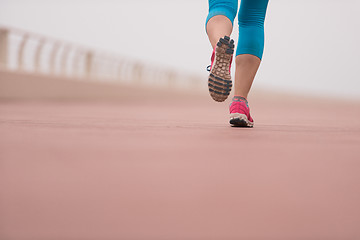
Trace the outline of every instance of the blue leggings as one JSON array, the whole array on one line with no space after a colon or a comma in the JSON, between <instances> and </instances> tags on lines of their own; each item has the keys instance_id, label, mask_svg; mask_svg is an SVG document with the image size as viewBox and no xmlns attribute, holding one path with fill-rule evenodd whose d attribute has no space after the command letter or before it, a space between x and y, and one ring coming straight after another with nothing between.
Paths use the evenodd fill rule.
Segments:
<instances>
[{"instance_id":1,"label":"blue leggings","mask_svg":"<svg viewBox=\"0 0 360 240\"><path fill-rule=\"evenodd\" d=\"M241 0L240 8L238 14L239 34L239 38L236 52L236 56L242 54L251 54L256 56L261 59L263 54L264 44L264 23L268 1L269 0ZM209 0L209 13L206 20L206 25L209 19L217 15L224 15L231 21L232 25L237 12L238 6L238 0Z\"/></svg>"}]
</instances>

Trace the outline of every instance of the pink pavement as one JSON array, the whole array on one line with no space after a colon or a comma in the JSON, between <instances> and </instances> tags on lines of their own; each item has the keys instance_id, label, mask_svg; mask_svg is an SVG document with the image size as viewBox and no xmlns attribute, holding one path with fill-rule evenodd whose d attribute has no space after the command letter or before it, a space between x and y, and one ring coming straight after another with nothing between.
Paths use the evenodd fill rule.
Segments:
<instances>
[{"instance_id":1,"label":"pink pavement","mask_svg":"<svg viewBox=\"0 0 360 240\"><path fill-rule=\"evenodd\" d=\"M33 239L147 239L251 239L255 240L282 239L360 239L359 221L360 217L360 108L358 103L327 100L316 101L305 99L255 97L251 99L252 115L257 119L254 129L231 128L228 122L228 103L214 103L208 95L196 97L185 97L172 100L141 100L93 102L89 101L51 102L0 101L0 239L28 240Z\"/></svg>"}]
</instances>

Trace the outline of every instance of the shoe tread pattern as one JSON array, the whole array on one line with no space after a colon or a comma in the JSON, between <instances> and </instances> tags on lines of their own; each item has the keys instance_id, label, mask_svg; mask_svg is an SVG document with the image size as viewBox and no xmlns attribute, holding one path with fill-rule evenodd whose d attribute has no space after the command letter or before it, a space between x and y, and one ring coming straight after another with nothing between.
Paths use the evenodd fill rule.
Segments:
<instances>
[{"instance_id":1,"label":"shoe tread pattern","mask_svg":"<svg viewBox=\"0 0 360 240\"><path fill-rule=\"evenodd\" d=\"M222 102L226 100L231 92L232 84L231 76L229 71L230 63L234 50L234 41L227 36L226 36L218 41L217 46L215 52L215 61L210 73L208 80L208 84L210 96L217 102Z\"/></svg>"}]
</instances>

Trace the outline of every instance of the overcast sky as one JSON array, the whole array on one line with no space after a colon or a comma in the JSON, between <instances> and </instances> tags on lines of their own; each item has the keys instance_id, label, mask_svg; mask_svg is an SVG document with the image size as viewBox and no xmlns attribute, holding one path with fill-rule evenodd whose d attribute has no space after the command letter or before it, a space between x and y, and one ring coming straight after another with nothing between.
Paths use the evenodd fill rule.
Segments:
<instances>
[{"instance_id":1,"label":"overcast sky","mask_svg":"<svg viewBox=\"0 0 360 240\"><path fill-rule=\"evenodd\" d=\"M211 49L204 30L204 23L208 9L207 0L135 0L0 0L0 25L16 27L103 50L162 66L200 75L207 81L205 68L210 62ZM269 5L266 23L266 42L263 62L255 82L255 87L298 92L319 95L329 95L360 99L360 46L360 21L358 17L360 1L310 0L305 1L271 0ZM237 40L236 23L232 37Z\"/></svg>"}]
</instances>

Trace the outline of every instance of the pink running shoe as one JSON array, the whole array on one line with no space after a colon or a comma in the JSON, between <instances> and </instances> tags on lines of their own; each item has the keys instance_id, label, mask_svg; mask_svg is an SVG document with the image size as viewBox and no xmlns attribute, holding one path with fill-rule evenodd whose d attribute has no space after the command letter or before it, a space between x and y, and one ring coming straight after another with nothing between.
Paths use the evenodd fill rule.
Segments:
<instances>
[{"instance_id":1,"label":"pink running shoe","mask_svg":"<svg viewBox=\"0 0 360 240\"><path fill-rule=\"evenodd\" d=\"M215 49L214 50L211 59L211 65L207 68L210 73L208 80L208 85L210 94L212 98L216 101L221 102L225 101L230 93L232 85L231 77L230 72L231 63L234 50L234 41L229 38L228 36L224 36L224 38L220 38Z\"/></svg>"},{"instance_id":2,"label":"pink running shoe","mask_svg":"<svg viewBox=\"0 0 360 240\"><path fill-rule=\"evenodd\" d=\"M248 101L244 98L239 96L234 96L232 100L232 102L230 106L230 124L235 127L253 127L254 123L253 119L250 115L250 110L248 105Z\"/></svg>"}]
</instances>

